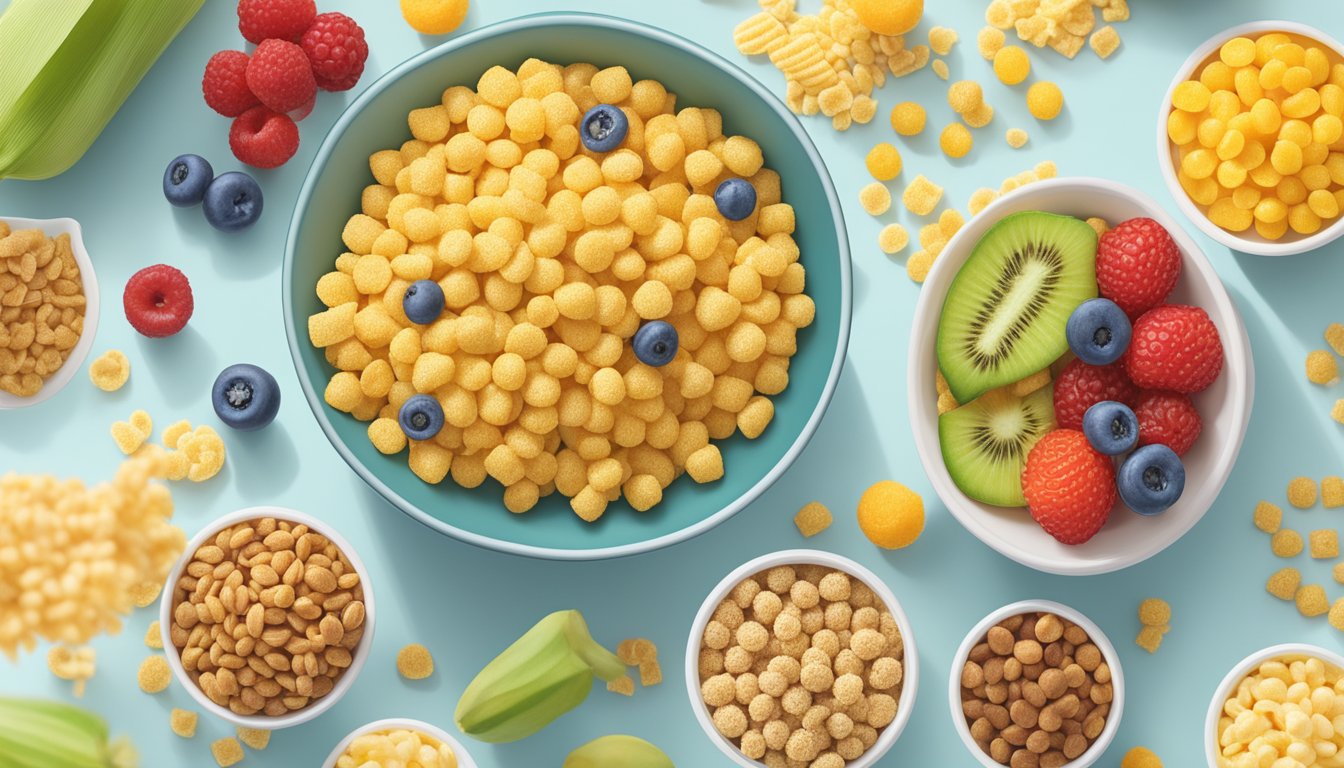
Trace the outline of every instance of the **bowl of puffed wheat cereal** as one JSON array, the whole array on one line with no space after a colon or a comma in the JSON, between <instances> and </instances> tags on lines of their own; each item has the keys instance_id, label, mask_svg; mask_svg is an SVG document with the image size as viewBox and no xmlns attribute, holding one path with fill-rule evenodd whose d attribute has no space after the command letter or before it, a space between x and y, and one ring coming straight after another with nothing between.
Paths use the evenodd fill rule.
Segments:
<instances>
[{"instance_id":1,"label":"bowl of puffed wheat cereal","mask_svg":"<svg viewBox=\"0 0 1344 768\"><path fill-rule=\"evenodd\" d=\"M785 105L737 67L673 34L623 20L588 14L552 13L512 20L466 34L394 68L351 105L317 155L294 213L284 268L285 321L292 353L308 403L336 450L371 487L398 508L440 532L495 550L555 559L592 559L648 552L703 533L745 507L787 470L811 437L833 395L844 359L852 308L849 253L836 193L813 145Z\"/></svg>"},{"instance_id":2,"label":"bowl of puffed wheat cereal","mask_svg":"<svg viewBox=\"0 0 1344 768\"><path fill-rule=\"evenodd\" d=\"M24 408L49 400L65 387L81 367L92 346L98 323L99 294L97 279L82 238L81 226L74 219L32 219L0 217L0 410Z\"/></svg>"},{"instance_id":3,"label":"bowl of puffed wheat cereal","mask_svg":"<svg viewBox=\"0 0 1344 768\"><path fill-rule=\"evenodd\" d=\"M402 763L407 755L414 756L415 764L424 768L477 768L476 764L460 742L441 728L422 721L404 718L391 718L368 723L351 732L336 746L323 764L323 768L360 768Z\"/></svg>"},{"instance_id":4,"label":"bowl of puffed wheat cereal","mask_svg":"<svg viewBox=\"0 0 1344 768\"><path fill-rule=\"evenodd\" d=\"M187 543L181 560L169 575L160 600L159 622L163 648L174 677L204 710L238 727L272 731L307 723L335 705L350 689L371 652L375 622L375 604L366 569L349 543L322 521L292 509L265 506L239 510L210 522Z\"/></svg>"},{"instance_id":5,"label":"bowl of puffed wheat cereal","mask_svg":"<svg viewBox=\"0 0 1344 768\"><path fill-rule=\"evenodd\" d=\"M909 622L891 589L866 568L847 558L816 550L787 550L756 558L731 572L710 592L693 622L686 653L686 683L695 717L708 737L738 766L810 765L819 768L866 768L875 764L896 742L911 716L918 687L918 655Z\"/></svg>"}]
</instances>

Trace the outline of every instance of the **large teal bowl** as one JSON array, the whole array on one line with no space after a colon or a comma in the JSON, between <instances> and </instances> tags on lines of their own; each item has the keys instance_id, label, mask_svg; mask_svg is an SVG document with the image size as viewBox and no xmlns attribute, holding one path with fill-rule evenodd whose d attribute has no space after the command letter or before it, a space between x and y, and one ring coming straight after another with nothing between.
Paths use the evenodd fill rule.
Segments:
<instances>
[{"instance_id":1,"label":"large teal bowl","mask_svg":"<svg viewBox=\"0 0 1344 768\"><path fill-rule=\"evenodd\" d=\"M775 96L732 64L684 39L661 30L605 16L582 14L541 14L501 23L466 34L401 64L367 89L345 112L319 150L300 195L289 234L283 273L284 322L299 379L315 417L335 448L361 478L394 505L430 527L473 544L517 554L560 559L594 559L634 554L667 546L709 530L748 505L788 469L813 434L833 394L843 365L851 317L851 265L841 210L831 181L800 123ZM366 425L325 405L322 392L333 370L307 339L306 318L323 309L313 288L343 249L340 236L346 219L360 210L360 191L372 181L367 159L374 151L397 147L410 137L404 116L412 109L437 103L447 86L472 85L492 65L516 67L529 56L559 63L589 61L600 66L625 65L636 79L655 78L678 94L678 104L717 108L724 114L725 132L749 135L761 144L768 164L782 175L784 199L796 208L798 238L807 270L807 290L818 307L815 324L801 332L787 392L775 398L776 418L763 435L752 442L737 435L722 444L727 476L714 484L698 485L683 477L667 489L662 505L642 514L616 503L593 525L579 519L560 495L552 495L526 514L513 516L503 508L501 487L492 480L471 491L447 481L437 486L426 485L408 470L405 455L383 456L368 442Z\"/></svg>"}]
</instances>

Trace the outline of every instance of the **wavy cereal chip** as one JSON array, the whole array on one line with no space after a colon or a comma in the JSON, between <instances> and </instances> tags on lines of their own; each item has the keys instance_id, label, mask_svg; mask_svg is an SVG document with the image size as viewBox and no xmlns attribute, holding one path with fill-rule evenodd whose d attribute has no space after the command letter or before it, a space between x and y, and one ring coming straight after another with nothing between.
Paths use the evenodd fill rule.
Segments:
<instances>
[{"instance_id":1,"label":"wavy cereal chip","mask_svg":"<svg viewBox=\"0 0 1344 768\"><path fill-rule=\"evenodd\" d=\"M119 450L124 454L130 455L136 452L146 441L146 434L127 421L118 421L113 423L110 429L110 433Z\"/></svg>"},{"instance_id":2,"label":"wavy cereal chip","mask_svg":"<svg viewBox=\"0 0 1344 768\"><path fill-rule=\"evenodd\" d=\"M909 211L920 216L926 216L932 213L937 207L942 197L943 188L935 184L922 175L918 175L906 188L902 196L902 202ZM921 278L916 282L923 282Z\"/></svg>"},{"instance_id":3,"label":"wavy cereal chip","mask_svg":"<svg viewBox=\"0 0 1344 768\"><path fill-rule=\"evenodd\" d=\"M1107 25L1092 33L1088 43L1098 57L1104 60L1108 58L1119 48L1121 41L1119 34L1112 26Z\"/></svg>"},{"instance_id":4,"label":"wavy cereal chip","mask_svg":"<svg viewBox=\"0 0 1344 768\"><path fill-rule=\"evenodd\" d=\"M663 678L661 667L656 659L648 659L639 664L640 683L642 687L649 687L657 685L661 683Z\"/></svg>"},{"instance_id":5,"label":"wavy cereal chip","mask_svg":"<svg viewBox=\"0 0 1344 768\"><path fill-rule=\"evenodd\" d=\"M158 581L144 581L132 588L131 593L132 601L137 608L141 608L146 607L155 602L161 592L163 584Z\"/></svg>"},{"instance_id":6,"label":"wavy cereal chip","mask_svg":"<svg viewBox=\"0 0 1344 768\"><path fill-rule=\"evenodd\" d=\"M137 675L138 683L142 691L152 694L160 693L168 687L172 678L168 663L162 655L155 655L147 658L140 665Z\"/></svg>"}]
</instances>

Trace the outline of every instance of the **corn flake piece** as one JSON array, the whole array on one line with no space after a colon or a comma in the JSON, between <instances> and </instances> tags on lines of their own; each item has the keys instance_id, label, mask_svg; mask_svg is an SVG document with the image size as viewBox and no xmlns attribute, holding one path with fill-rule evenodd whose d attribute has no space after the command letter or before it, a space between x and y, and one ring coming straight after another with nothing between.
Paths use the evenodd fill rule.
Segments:
<instances>
[{"instance_id":1,"label":"corn flake piece","mask_svg":"<svg viewBox=\"0 0 1344 768\"><path fill-rule=\"evenodd\" d=\"M940 26L935 26L929 30L929 47L937 54L941 56L946 56L959 39L958 33L952 28Z\"/></svg>"},{"instance_id":2,"label":"corn flake piece","mask_svg":"<svg viewBox=\"0 0 1344 768\"><path fill-rule=\"evenodd\" d=\"M127 421L118 421L113 423L110 429L110 433L119 450L124 454L130 455L136 452L145 442L147 438L146 434Z\"/></svg>"},{"instance_id":3,"label":"corn flake piece","mask_svg":"<svg viewBox=\"0 0 1344 768\"><path fill-rule=\"evenodd\" d=\"M1091 217L1086 220L1086 223L1091 227L1092 227L1099 237L1109 231L1111 228L1109 224L1105 219L1098 217Z\"/></svg>"},{"instance_id":4,"label":"corn flake piece","mask_svg":"<svg viewBox=\"0 0 1344 768\"><path fill-rule=\"evenodd\" d=\"M236 729L238 740L251 749L259 751L265 750L269 743L271 735L271 730L240 727Z\"/></svg>"},{"instance_id":5,"label":"corn flake piece","mask_svg":"<svg viewBox=\"0 0 1344 768\"><path fill-rule=\"evenodd\" d=\"M161 627L159 620L153 620L148 627L144 638L144 642L147 647L158 650L163 650Z\"/></svg>"},{"instance_id":6,"label":"corn flake piece","mask_svg":"<svg viewBox=\"0 0 1344 768\"><path fill-rule=\"evenodd\" d=\"M904 249L909 244L909 234L905 227L898 223L893 223L884 227L879 234L878 243L883 253L893 255Z\"/></svg>"},{"instance_id":7,"label":"corn flake piece","mask_svg":"<svg viewBox=\"0 0 1344 768\"><path fill-rule=\"evenodd\" d=\"M628 666L635 666L647 660L656 659L657 653L656 645L646 638L628 638L620 643L617 648L616 654L621 661Z\"/></svg>"},{"instance_id":8,"label":"corn flake piece","mask_svg":"<svg viewBox=\"0 0 1344 768\"><path fill-rule=\"evenodd\" d=\"M908 275L913 282L920 283L924 282L932 266L935 257L928 250L919 250L910 256L906 265Z\"/></svg>"},{"instance_id":9,"label":"corn flake piece","mask_svg":"<svg viewBox=\"0 0 1344 768\"><path fill-rule=\"evenodd\" d=\"M147 658L141 663L137 675L138 683L142 691L151 694L156 694L165 690L171 682L171 674L169 666L165 658L161 655L154 655Z\"/></svg>"},{"instance_id":10,"label":"corn flake piece","mask_svg":"<svg viewBox=\"0 0 1344 768\"><path fill-rule=\"evenodd\" d=\"M1332 569L1332 575L1336 582L1344 583L1344 562L1335 564Z\"/></svg>"},{"instance_id":11,"label":"corn flake piece","mask_svg":"<svg viewBox=\"0 0 1344 768\"><path fill-rule=\"evenodd\" d=\"M1332 323L1324 330L1324 337L1327 342L1333 351L1338 355L1344 356L1344 324L1336 323Z\"/></svg>"},{"instance_id":12,"label":"corn flake piece","mask_svg":"<svg viewBox=\"0 0 1344 768\"><path fill-rule=\"evenodd\" d=\"M1273 596L1285 601L1294 599L1301 580L1301 572L1296 568L1289 567L1278 570L1268 578L1265 589Z\"/></svg>"},{"instance_id":13,"label":"corn flake piece","mask_svg":"<svg viewBox=\"0 0 1344 768\"><path fill-rule=\"evenodd\" d=\"M195 737L198 721L198 716L196 712L174 708L170 714L170 727L173 733L184 739L191 739Z\"/></svg>"},{"instance_id":14,"label":"corn flake piece","mask_svg":"<svg viewBox=\"0 0 1344 768\"><path fill-rule=\"evenodd\" d=\"M1164 634L1169 630L1169 627L1153 627L1145 626L1138 633L1136 639L1136 644L1147 652L1151 654L1155 653L1159 648L1162 642Z\"/></svg>"},{"instance_id":15,"label":"corn flake piece","mask_svg":"<svg viewBox=\"0 0 1344 768\"><path fill-rule=\"evenodd\" d=\"M626 696L633 696L635 689L634 681L629 675L625 675L608 682L606 686L608 691L620 694Z\"/></svg>"},{"instance_id":16,"label":"corn flake piece","mask_svg":"<svg viewBox=\"0 0 1344 768\"><path fill-rule=\"evenodd\" d=\"M1337 532L1333 529L1312 530L1308 536L1310 556L1314 559L1332 559L1339 556L1339 545Z\"/></svg>"},{"instance_id":17,"label":"corn flake piece","mask_svg":"<svg viewBox=\"0 0 1344 768\"><path fill-rule=\"evenodd\" d=\"M892 200L890 192L885 185L879 182L873 182L862 188L859 194L859 199L862 207L869 215L879 216L887 212L890 208Z\"/></svg>"},{"instance_id":18,"label":"corn flake piece","mask_svg":"<svg viewBox=\"0 0 1344 768\"><path fill-rule=\"evenodd\" d=\"M1339 373L1336 359L1331 353L1323 350L1313 350L1306 356L1306 373L1308 380L1312 383L1320 385L1333 385L1339 382Z\"/></svg>"},{"instance_id":19,"label":"corn flake piece","mask_svg":"<svg viewBox=\"0 0 1344 768\"><path fill-rule=\"evenodd\" d=\"M1324 507L1330 509L1344 506L1344 478L1337 476L1329 476L1322 479L1321 484L1321 498Z\"/></svg>"},{"instance_id":20,"label":"corn flake piece","mask_svg":"<svg viewBox=\"0 0 1344 768\"><path fill-rule=\"evenodd\" d=\"M909 211L920 216L926 216L930 214L937 208L943 193L943 188L935 184L922 175L918 175L906 188L902 196L902 202Z\"/></svg>"},{"instance_id":21,"label":"corn flake piece","mask_svg":"<svg viewBox=\"0 0 1344 768\"><path fill-rule=\"evenodd\" d=\"M408 680L422 680L433 674L434 666L433 657L425 646L418 644L409 644L401 649L398 653L396 663L399 673Z\"/></svg>"},{"instance_id":22,"label":"corn flake piece","mask_svg":"<svg viewBox=\"0 0 1344 768\"><path fill-rule=\"evenodd\" d=\"M812 501L802 507L794 516L794 522L801 534L805 537L809 538L827 529L833 523L833 516L829 509L818 501Z\"/></svg>"},{"instance_id":23,"label":"corn flake piece","mask_svg":"<svg viewBox=\"0 0 1344 768\"><path fill-rule=\"evenodd\" d=\"M1283 515L1282 510L1279 506L1263 500L1256 505L1253 517L1253 521L1256 527L1262 531L1271 535L1277 533L1281 527Z\"/></svg>"},{"instance_id":24,"label":"corn flake piece","mask_svg":"<svg viewBox=\"0 0 1344 768\"><path fill-rule=\"evenodd\" d=\"M973 192L968 201L968 209L973 216L977 214L990 204L998 197L998 193L993 189L982 187Z\"/></svg>"},{"instance_id":25,"label":"corn flake piece","mask_svg":"<svg viewBox=\"0 0 1344 768\"><path fill-rule=\"evenodd\" d=\"M952 411L959 407L959 404L950 392L939 393L937 405L939 415Z\"/></svg>"},{"instance_id":26,"label":"corn flake piece","mask_svg":"<svg viewBox=\"0 0 1344 768\"><path fill-rule=\"evenodd\" d=\"M1005 137L1009 146L1015 149L1021 148L1028 142L1029 138L1028 132L1019 128L1011 128L1007 130Z\"/></svg>"},{"instance_id":27,"label":"corn flake piece","mask_svg":"<svg viewBox=\"0 0 1344 768\"><path fill-rule=\"evenodd\" d=\"M1143 625L1152 627L1169 625L1172 613L1170 605L1166 601L1159 598L1149 598L1142 601L1138 610L1138 615Z\"/></svg>"},{"instance_id":28,"label":"corn flake piece","mask_svg":"<svg viewBox=\"0 0 1344 768\"><path fill-rule=\"evenodd\" d=\"M1344 425L1344 399L1338 399L1332 408L1331 413L1331 417L1337 422Z\"/></svg>"},{"instance_id":29,"label":"corn flake piece","mask_svg":"<svg viewBox=\"0 0 1344 768\"><path fill-rule=\"evenodd\" d=\"M157 599L162 589L162 583L158 581L145 581L133 587L131 591L132 601L137 608L147 607Z\"/></svg>"},{"instance_id":30,"label":"corn flake piece","mask_svg":"<svg viewBox=\"0 0 1344 768\"><path fill-rule=\"evenodd\" d=\"M1006 38L1002 30L987 25L977 34L977 45L979 54L986 60L992 61L996 53L1004 46Z\"/></svg>"},{"instance_id":31,"label":"corn flake piece","mask_svg":"<svg viewBox=\"0 0 1344 768\"><path fill-rule=\"evenodd\" d=\"M1315 505L1317 498L1317 483L1309 477L1295 477L1288 483L1287 496L1290 504L1299 509L1308 509Z\"/></svg>"},{"instance_id":32,"label":"corn flake piece","mask_svg":"<svg viewBox=\"0 0 1344 768\"><path fill-rule=\"evenodd\" d=\"M1340 631L1344 631L1344 596L1334 602L1328 614L1328 620L1331 626Z\"/></svg>"},{"instance_id":33,"label":"corn flake piece","mask_svg":"<svg viewBox=\"0 0 1344 768\"><path fill-rule=\"evenodd\" d=\"M1092 33L1088 43L1098 57L1104 60L1110 57L1118 48L1121 42L1120 36L1112 26L1107 25Z\"/></svg>"},{"instance_id":34,"label":"corn flake piece","mask_svg":"<svg viewBox=\"0 0 1344 768\"><path fill-rule=\"evenodd\" d=\"M661 683L663 679L661 667L656 659L650 659L639 664L640 685L643 687L649 687L657 685Z\"/></svg>"},{"instance_id":35,"label":"corn flake piece","mask_svg":"<svg viewBox=\"0 0 1344 768\"><path fill-rule=\"evenodd\" d=\"M230 737L217 740L211 744L211 752L219 768L228 768L241 762L244 758L244 754L241 744L235 739Z\"/></svg>"},{"instance_id":36,"label":"corn flake piece","mask_svg":"<svg viewBox=\"0 0 1344 768\"><path fill-rule=\"evenodd\" d=\"M1290 529L1281 529L1271 536L1271 548L1274 555L1283 558L1293 558L1303 551L1304 543L1300 534Z\"/></svg>"},{"instance_id":37,"label":"corn flake piece","mask_svg":"<svg viewBox=\"0 0 1344 768\"><path fill-rule=\"evenodd\" d=\"M88 680L92 679L96 670L96 653L93 648L86 646L74 648L64 645L57 645L50 649L47 659L49 670L58 678L74 682L73 694L77 697L82 697Z\"/></svg>"},{"instance_id":38,"label":"corn flake piece","mask_svg":"<svg viewBox=\"0 0 1344 768\"><path fill-rule=\"evenodd\" d=\"M105 392L112 392L121 388L128 381L130 374L130 363L123 352L113 349L106 352L90 364L89 375L93 384Z\"/></svg>"},{"instance_id":39,"label":"corn flake piece","mask_svg":"<svg viewBox=\"0 0 1344 768\"><path fill-rule=\"evenodd\" d=\"M1294 598L1297 607L1302 616L1313 617L1326 613L1331 607L1323 586L1312 584L1299 587Z\"/></svg>"},{"instance_id":40,"label":"corn flake piece","mask_svg":"<svg viewBox=\"0 0 1344 768\"><path fill-rule=\"evenodd\" d=\"M950 75L950 69L946 62L942 59L935 59L932 64L931 67L936 76L945 81L949 79Z\"/></svg>"}]
</instances>

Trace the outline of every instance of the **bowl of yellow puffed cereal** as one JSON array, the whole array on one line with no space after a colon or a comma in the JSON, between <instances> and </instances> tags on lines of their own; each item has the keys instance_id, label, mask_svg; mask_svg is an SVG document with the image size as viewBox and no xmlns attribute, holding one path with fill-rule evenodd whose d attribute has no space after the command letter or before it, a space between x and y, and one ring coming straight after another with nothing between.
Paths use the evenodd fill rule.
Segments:
<instances>
[{"instance_id":1,"label":"bowl of yellow puffed cereal","mask_svg":"<svg viewBox=\"0 0 1344 768\"><path fill-rule=\"evenodd\" d=\"M393 69L350 106L319 152L296 207L283 269L286 329L305 396L335 449L369 485L394 505L432 528L477 545L530 556L577 560L621 556L662 548L706 531L746 506L787 470L808 442L832 397L843 364L851 314L850 256L837 197L814 146L787 108L753 79L720 58L675 35L623 20L588 14L541 14L483 28L424 53Z\"/></svg>"},{"instance_id":2,"label":"bowl of yellow puffed cereal","mask_svg":"<svg viewBox=\"0 0 1344 768\"><path fill-rule=\"evenodd\" d=\"M359 768L363 766L391 764L404 759L406 754L415 755L415 764L427 768L476 768L476 764L458 740L442 729L422 721L404 718L391 718L372 722L358 728L345 737L333 750L324 763L322 768Z\"/></svg>"}]
</instances>

